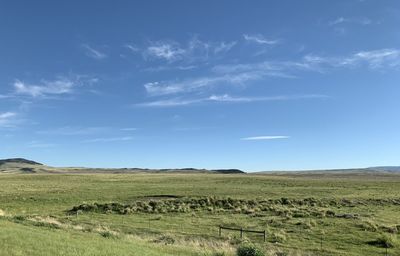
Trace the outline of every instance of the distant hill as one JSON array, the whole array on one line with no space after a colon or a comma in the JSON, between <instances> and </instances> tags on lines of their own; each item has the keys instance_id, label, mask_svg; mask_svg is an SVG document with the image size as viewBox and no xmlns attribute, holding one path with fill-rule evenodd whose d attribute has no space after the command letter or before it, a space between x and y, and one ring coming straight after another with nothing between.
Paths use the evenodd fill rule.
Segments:
<instances>
[{"instance_id":1,"label":"distant hill","mask_svg":"<svg viewBox=\"0 0 400 256\"><path fill-rule=\"evenodd\" d=\"M9 163L20 164L37 165L43 165L43 164L33 161L22 158L13 158L9 159L6 159L0 160L0 165L1 165Z\"/></svg>"},{"instance_id":2,"label":"distant hill","mask_svg":"<svg viewBox=\"0 0 400 256\"><path fill-rule=\"evenodd\" d=\"M294 177L316 177L314 178L330 177L345 178L349 177L378 176L385 176L400 175L400 166L380 166L376 167L361 168L345 169L336 169L314 170L309 170L287 171L267 171L254 173L254 174L269 175L289 176Z\"/></svg>"},{"instance_id":3,"label":"distant hill","mask_svg":"<svg viewBox=\"0 0 400 256\"><path fill-rule=\"evenodd\" d=\"M218 173L227 174L238 174L243 173L241 174L245 173L244 171L237 169L217 169L215 170L211 170Z\"/></svg>"},{"instance_id":4,"label":"distant hill","mask_svg":"<svg viewBox=\"0 0 400 256\"><path fill-rule=\"evenodd\" d=\"M380 171L397 172L400 172L400 166L380 166L376 167L370 167L367 169L371 170Z\"/></svg>"},{"instance_id":5,"label":"distant hill","mask_svg":"<svg viewBox=\"0 0 400 256\"><path fill-rule=\"evenodd\" d=\"M95 168L73 167L51 167L34 161L21 158L13 158L0 160L0 173L23 173L27 174L42 173L69 173L74 174L97 173L198 173L221 174L247 174L243 171L238 169L213 169L213 170L193 168L178 168L158 169L136 168ZM400 174L400 166L376 166L376 167L344 169L309 170L289 171L269 171L253 173L250 174L269 175L280 175L297 177L304 176L313 176L317 177L326 176L332 176L339 177L384 175L396 175Z\"/></svg>"},{"instance_id":6,"label":"distant hill","mask_svg":"<svg viewBox=\"0 0 400 256\"><path fill-rule=\"evenodd\" d=\"M220 169L212 170L192 168L186 168L176 169L172 168L168 169L156 169L134 168L95 168L73 167L53 167L44 165L40 163L34 161L21 158L13 158L11 159L6 159L0 160L0 173L23 173L27 174L42 173L72 173L76 174L93 173L199 173L222 174L235 174L246 173L242 171L237 169Z\"/></svg>"}]
</instances>

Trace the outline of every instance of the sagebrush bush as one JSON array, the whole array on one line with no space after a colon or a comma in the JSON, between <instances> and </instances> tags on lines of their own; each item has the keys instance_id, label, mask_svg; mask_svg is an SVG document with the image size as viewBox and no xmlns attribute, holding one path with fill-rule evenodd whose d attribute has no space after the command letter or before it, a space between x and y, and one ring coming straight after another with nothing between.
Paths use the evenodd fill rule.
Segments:
<instances>
[{"instance_id":1,"label":"sagebrush bush","mask_svg":"<svg viewBox=\"0 0 400 256\"><path fill-rule=\"evenodd\" d=\"M375 222L374 222L370 220L367 220L357 225L360 228L365 231L375 232L378 231L378 227Z\"/></svg>"},{"instance_id":2,"label":"sagebrush bush","mask_svg":"<svg viewBox=\"0 0 400 256\"><path fill-rule=\"evenodd\" d=\"M25 221L26 219L26 217L21 215L17 215L13 217L14 220L18 222L21 221Z\"/></svg>"},{"instance_id":3,"label":"sagebrush bush","mask_svg":"<svg viewBox=\"0 0 400 256\"><path fill-rule=\"evenodd\" d=\"M276 232L271 234L271 238L273 243L282 243L286 241L286 235L284 233L280 232Z\"/></svg>"},{"instance_id":4,"label":"sagebrush bush","mask_svg":"<svg viewBox=\"0 0 400 256\"><path fill-rule=\"evenodd\" d=\"M106 230L107 231L102 231L98 233L102 236L102 237L111 239L112 238L117 238L117 235L114 233L110 231Z\"/></svg>"},{"instance_id":5,"label":"sagebrush bush","mask_svg":"<svg viewBox=\"0 0 400 256\"><path fill-rule=\"evenodd\" d=\"M175 239L170 236L166 235L164 235L154 240L153 241L153 242L158 243L164 243L166 245L171 245L175 243Z\"/></svg>"},{"instance_id":6,"label":"sagebrush bush","mask_svg":"<svg viewBox=\"0 0 400 256\"><path fill-rule=\"evenodd\" d=\"M383 225L379 227L381 228L381 229L386 232L393 234L397 234L399 232L397 226L389 226Z\"/></svg>"},{"instance_id":7,"label":"sagebrush bush","mask_svg":"<svg viewBox=\"0 0 400 256\"><path fill-rule=\"evenodd\" d=\"M375 240L368 242L368 244L373 245L380 247L387 248L392 248L396 247L397 243L397 240L395 236L393 235L383 234Z\"/></svg>"},{"instance_id":8,"label":"sagebrush bush","mask_svg":"<svg viewBox=\"0 0 400 256\"><path fill-rule=\"evenodd\" d=\"M250 244L246 243L248 244L243 244L238 247L237 250L237 256L265 256L261 249L256 246L252 244Z\"/></svg>"},{"instance_id":9,"label":"sagebrush bush","mask_svg":"<svg viewBox=\"0 0 400 256\"><path fill-rule=\"evenodd\" d=\"M225 256L226 255L225 252L215 252L211 255L214 256Z\"/></svg>"}]
</instances>

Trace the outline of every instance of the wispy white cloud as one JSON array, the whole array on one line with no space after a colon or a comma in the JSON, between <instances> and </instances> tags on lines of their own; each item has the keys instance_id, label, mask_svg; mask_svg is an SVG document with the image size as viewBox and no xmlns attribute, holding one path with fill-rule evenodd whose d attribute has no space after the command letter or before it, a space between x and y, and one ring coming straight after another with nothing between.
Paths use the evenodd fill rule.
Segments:
<instances>
[{"instance_id":1,"label":"wispy white cloud","mask_svg":"<svg viewBox=\"0 0 400 256\"><path fill-rule=\"evenodd\" d=\"M26 145L28 146L26 147L31 148L46 148L55 147L56 145L56 144L40 142L41 141L32 141Z\"/></svg>"},{"instance_id":2,"label":"wispy white cloud","mask_svg":"<svg viewBox=\"0 0 400 256\"><path fill-rule=\"evenodd\" d=\"M5 120L9 118L17 116L16 115L16 113L12 112L6 112L4 113L0 113L0 120Z\"/></svg>"},{"instance_id":3,"label":"wispy white cloud","mask_svg":"<svg viewBox=\"0 0 400 256\"><path fill-rule=\"evenodd\" d=\"M10 127L14 125L15 119L17 117L17 113L13 112L2 112L4 113L0 113L0 127Z\"/></svg>"},{"instance_id":4,"label":"wispy white cloud","mask_svg":"<svg viewBox=\"0 0 400 256\"><path fill-rule=\"evenodd\" d=\"M138 129L137 128L129 127L127 128L122 128L119 130L124 131L128 131L126 132L133 131L137 131Z\"/></svg>"},{"instance_id":5,"label":"wispy white cloud","mask_svg":"<svg viewBox=\"0 0 400 256\"><path fill-rule=\"evenodd\" d=\"M8 95L0 94L0 99L6 99L13 98L13 96L12 95Z\"/></svg>"},{"instance_id":6,"label":"wispy white cloud","mask_svg":"<svg viewBox=\"0 0 400 256\"><path fill-rule=\"evenodd\" d=\"M231 50L237 43L238 42L234 41L232 42L221 42L214 47L214 53L218 54L218 53L222 52L226 52Z\"/></svg>"},{"instance_id":7,"label":"wispy white cloud","mask_svg":"<svg viewBox=\"0 0 400 256\"><path fill-rule=\"evenodd\" d=\"M310 99L319 99L328 98L330 97L326 95L316 94L292 95L283 95L264 97L232 97L226 94L222 95L213 95L208 98L210 101L225 102L247 102L268 101L280 101L291 100Z\"/></svg>"},{"instance_id":8,"label":"wispy white cloud","mask_svg":"<svg viewBox=\"0 0 400 256\"><path fill-rule=\"evenodd\" d=\"M355 67L359 67L365 65L372 69L385 68L383 67L391 68L400 67L400 49L377 49L379 50L361 51L345 56L322 56L314 54L307 54L302 59L295 61L269 61L244 64L236 64L218 65L212 68L215 73L235 73L252 71L255 72L275 71L275 74L279 74L283 77L291 78L295 77L294 73L300 71L312 71L321 72L325 69Z\"/></svg>"},{"instance_id":9,"label":"wispy white cloud","mask_svg":"<svg viewBox=\"0 0 400 256\"><path fill-rule=\"evenodd\" d=\"M107 58L107 55L99 50L92 47L87 44L82 44L82 47L85 51L85 53L87 56L97 60L101 60Z\"/></svg>"},{"instance_id":10,"label":"wispy white cloud","mask_svg":"<svg viewBox=\"0 0 400 256\"><path fill-rule=\"evenodd\" d=\"M179 61L185 63L203 62L206 61L212 57L225 53L231 50L237 43L236 41L222 41L218 42L204 41L200 40L196 35L189 40L185 43L180 43L173 40L163 40L151 42L149 44L145 49L143 53L143 57L147 60L159 59L164 60L170 63L177 62Z\"/></svg>"},{"instance_id":11,"label":"wispy white cloud","mask_svg":"<svg viewBox=\"0 0 400 256\"><path fill-rule=\"evenodd\" d=\"M132 44L126 44L123 46L131 51L131 52L136 53L141 51L142 50L138 47Z\"/></svg>"},{"instance_id":12,"label":"wispy white cloud","mask_svg":"<svg viewBox=\"0 0 400 256\"><path fill-rule=\"evenodd\" d=\"M159 100L148 102L147 102L136 104L133 106L144 107L172 107L189 105L202 102L205 100L203 99L188 99L176 98L172 98L174 99Z\"/></svg>"},{"instance_id":13,"label":"wispy white cloud","mask_svg":"<svg viewBox=\"0 0 400 256\"><path fill-rule=\"evenodd\" d=\"M245 86L247 82L259 80L266 77L294 78L295 76L282 72L284 67L278 67L268 66L268 63L256 63L258 64L238 65L226 65L216 66L213 70L215 74L208 76L188 79L180 81L161 81L151 82L144 84L144 88L146 89L147 93L153 96L186 93L224 85L233 86Z\"/></svg>"},{"instance_id":14,"label":"wispy white cloud","mask_svg":"<svg viewBox=\"0 0 400 256\"><path fill-rule=\"evenodd\" d=\"M199 66L193 65L172 65L174 66L168 65L164 65L160 66L155 66L157 67L152 66L147 68L144 68L143 71L148 72L153 72L166 71L175 70L179 70L183 71L192 70L198 67Z\"/></svg>"},{"instance_id":15,"label":"wispy white cloud","mask_svg":"<svg viewBox=\"0 0 400 256\"><path fill-rule=\"evenodd\" d=\"M75 88L79 86L86 85L92 85L98 82L100 79L96 78L83 75L76 75L69 77L59 77L54 80L46 80L42 79L39 83L27 83L18 79L17 78L13 84L14 90L14 96L18 95L22 95L29 96L35 98L45 98L51 96L69 94L73 93Z\"/></svg>"},{"instance_id":16,"label":"wispy white cloud","mask_svg":"<svg viewBox=\"0 0 400 256\"><path fill-rule=\"evenodd\" d=\"M276 39L272 40L273 39L268 39L262 35L261 34L257 34L253 35L243 34L243 38L247 41L259 44L266 45L274 45L279 43L279 40Z\"/></svg>"},{"instance_id":17,"label":"wispy white cloud","mask_svg":"<svg viewBox=\"0 0 400 256\"><path fill-rule=\"evenodd\" d=\"M208 76L187 79L179 81L157 81L144 84L145 89L149 95L154 96L181 94L199 91L202 92L217 86L248 86L251 82L264 79L268 77L283 78L287 78L291 79L296 78L303 72L315 72L324 73L331 70L339 68L359 68L366 66L371 69L396 68L400 67L400 50L396 49L379 49L381 50L363 51L357 52L348 56L336 57L338 56L321 56L313 54L309 54L296 61L270 61L242 64L243 63L235 64L216 65L210 70L214 73Z\"/></svg>"},{"instance_id":18,"label":"wispy white cloud","mask_svg":"<svg viewBox=\"0 0 400 256\"><path fill-rule=\"evenodd\" d=\"M93 139L85 140L82 142L86 143L109 142L127 141L133 140L135 138L128 136L124 137L115 137L97 138Z\"/></svg>"},{"instance_id":19,"label":"wispy white cloud","mask_svg":"<svg viewBox=\"0 0 400 256\"><path fill-rule=\"evenodd\" d=\"M16 80L13 85L15 90L15 94L27 95L33 97L40 97L48 95L54 95L72 93L73 88L76 84L71 80L67 79L57 79L59 80L47 81L43 81L39 84L28 84L19 80Z\"/></svg>"},{"instance_id":20,"label":"wispy white cloud","mask_svg":"<svg viewBox=\"0 0 400 256\"><path fill-rule=\"evenodd\" d=\"M158 82L152 82L144 84L146 91L151 95L164 95L181 93L185 93L219 85L227 84L232 85L239 85L245 82L258 79L263 75L256 72L245 72L247 73L234 74L230 74L218 76L203 77L191 79L175 82L176 81Z\"/></svg>"},{"instance_id":21,"label":"wispy white cloud","mask_svg":"<svg viewBox=\"0 0 400 256\"><path fill-rule=\"evenodd\" d=\"M170 61L174 61L178 60L183 59L185 54L186 54L186 50L182 49L178 43L172 41L166 42L159 41L152 44L152 45L148 47L146 53L145 51L145 56L152 58L164 59L165 60Z\"/></svg>"},{"instance_id":22,"label":"wispy white cloud","mask_svg":"<svg viewBox=\"0 0 400 256\"><path fill-rule=\"evenodd\" d=\"M79 137L86 136L105 136L109 134L127 134L125 132L131 132L139 130L133 127L129 127L121 128L117 127L99 126L84 127L72 126L65 126L63 127L59 127L47 130L41 130L34 132L37 134L55 136L75 136Z\"/></svg>"},{"instance_id":23,"label":"wispy white cloud","mask_svg":"<svg viewBox=\"0 0 400 256\"><path fill-rule=\"evenodd\" d=\"M283 139L287 139L291 137L289 136L256 136L254 137L249 137L241 138L241 140L251 141L256 140L268 140Z\"/></svg>"},{"instance_id":24,"label":"wispy white cloud","mask_svg":"<svg viewBox=\"0 0 400 256\"><path fill-rule=\"evenodd\" d=\"M246 103L266 101L279 101L294 100L307 99L330 98L325 95L312 94L306 95L282 95L266 97L237 97L231 96L227 94L222 95L212 95L208 97L198 98L177 98L140 103L135 105L141 107L171 107L184 106L196 104L207 103Z\"/></svg>"},{"instance_id":25,"label":"wispy white cloud","mask_svg":"<svg viewBox=\"0 0 400 256\"><path fill-rule=\"evenodd\" d=\"M347 23L351 23L361 25L369 25L373 24L373 21L370 19L365 17L351 18L339 17L329 22L329 25L333 26L342 24Z\"/></svg>"},{"instance_id":26,"label":"wispy white cloud","mask_svg":"<svg viewBox=\"0 0 400 256\"><path fill-rule=\"evenodd\" d=\"M36 131L37 134L56 135L74 136L85 135L89 135L100 134L108 132L109 132L113 129L110 127L100 127L102 126L96 127L82 127L64 126L66 127L61 127L52 129L50 130L46 130Z\"/></svg>"},{"instance_id":27,"label":"wispy white cloud","mask_svg":"<svg viewBox=\"0 0 400 256\"><path fill-rule=\"evenodd\" d=\"M400 49L381 49L379 50L365 51L361 51L356 53L349 57L341 59L338 65L345 66L358 66L364 64L366 64L369 68L374 69L385 68L383 67L393 68L400 67Z\"/></svg>"}]
</instances>

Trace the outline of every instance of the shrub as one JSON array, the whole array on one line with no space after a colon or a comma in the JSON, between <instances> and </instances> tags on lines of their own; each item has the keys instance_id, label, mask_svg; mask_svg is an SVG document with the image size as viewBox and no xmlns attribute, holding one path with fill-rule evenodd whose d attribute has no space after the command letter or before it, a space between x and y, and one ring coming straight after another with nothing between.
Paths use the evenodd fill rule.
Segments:
<instances>
[{"instance_id":1,"label":"shrub","mask_svg":"<svg viewBox=\"0 0 400 256\"><path fill-rule=\"evenodd\" d=\"M158 243L164 243L166 245L171 245L175 243L175 239L169 236L165 235L162 236L154 240L153 241L153 242Z\"/></svg>"},{"instance_id":2,"label":"shrub","mask_svg":"<svg viewBox=\"0 0 400 256\"><path fill-rule=\"evenodd\" d=\"M226 255L225 252L215 252L211 255L214 256L225 256Z\"/></svg>"},{"instance_id":3,"label":"shrub","mask_svg":"<svg viewBox=\"0 0 400 256\"><path fill-rule=\"evenodd\" d=\"M18 222L21 222L26 220L26 217L25 216L17 215L13 217L14 220Z\"/></svg>"},{"instance_id":4,"label":"shrub","mask_svg":"<svg viewBox=\"0 0 400 256\"><path fill-rule=\"evenodd\" d=\"M327 210L326 212L326 216L331 217L333 217L337 214L332 210Z\"/></svg>"},{"instance_id":5,"label":"shrub","mask_svg":"<svg viewBox=\"0 0 400 256\"><path fill-rule=\"evenodd\" d=\"M368 221L365 221L357 225L360 228L365 231L376 232L378 229L377 225L372 221L370 220L366 220Z\"/></svg>"},{"instance_id":6,"label":"shrub","mask_svg":"<svg viewBox=\"0 0 400 256\"><path fill-rule=\"evenodd\" d=\"M397 234L399 232L397 226L381 226L381 229L386 232L393 234Z\"/></svg>"},{"instance_id":7,"label":"shrub","mask_svg":"<svg viewBox=\"0 0 400 256\"><path fill-rule=\"evenodd\" d=\"M373 245L378 247L389 248L393 248L396 246L397 242L395 236L391 235L383 234L375 240L368 242L368 244Z\"/></svg>"},{"instance_id":8,"label":"shrub","mask_svg":"<svg viewBox=\"0 0 400 256\"><path fill-rule=\"evenodd\" d=\"M117 236L114 232L108 231L101 231L100 234L102 237L111 239L112 238L117 238Z\"/></svg>"},{"instance_id":9,"label":"shrub","mask_svg":"<svg viewBox=\"0 0 400 256\"><path fill-rule=\"evenodd\" d=\"M59 225L55 223L39 222L33 222L32 224L35 226L41 227L45 227L55 229L59 229L61 228L60 225Z\"/></svg>"},{"instance_id":10,"label":"shrub","mask_svg":"<svg viewBox=\"0 0 400 256\"><path fill-rule=\"evenodd\" d=\"M262 256L266 255L261 251L261 249L256 246L252 244L242 244L244 245L240 245L237 250L237 256Z\"/></svg>"},{"instance_id":11,"label":"shrub","mask_svg":"<svg viewBox=\"0 0 400 256\"><path fill-rule=\"evenodd\" d=\"M295 225L302 227L304 229L311 229L316 225L315 221L311 220L304 220L302 221L298 221Z\"/></svg>"},{"instance_id":12,"label":"shrub","mask_svg":"<svg viewBox=\"0 0 400 256\"><path fill-rule=\"evenodd\" d=\"M286 241L286 237L284 233L272 233L271 238L273 243L284 243L282 242Z\"/></svg>"}]
</instances>

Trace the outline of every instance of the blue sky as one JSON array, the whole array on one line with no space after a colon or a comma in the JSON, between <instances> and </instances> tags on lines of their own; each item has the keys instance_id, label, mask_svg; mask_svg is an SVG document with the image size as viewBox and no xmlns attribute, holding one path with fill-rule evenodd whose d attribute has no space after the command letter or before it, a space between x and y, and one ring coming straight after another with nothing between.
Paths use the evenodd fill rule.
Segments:
<instances>
[{"instance_id":1,"label":"blue sky","mask_svg":"<svg viewBox=\"0 0 400 256\"><path fill-rule=\"evenodd\" d=\"M213 168L240 168L248 171L362 167L380 165L399 165L400 125L399 111L400 107L400 2L396 0L273 1L120 1L1 1L0 9L0 158L24 157L56 166L142 167L155 168L184 167Z\"/></svg>"}]
</instances>

